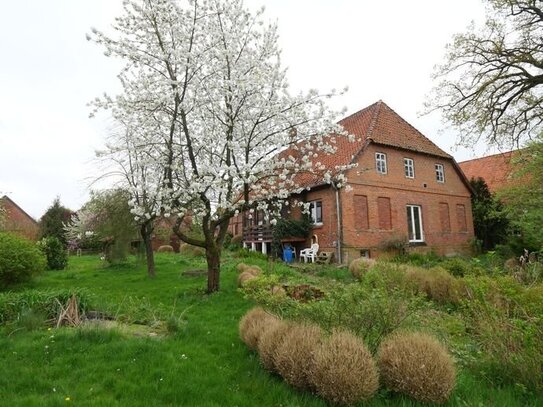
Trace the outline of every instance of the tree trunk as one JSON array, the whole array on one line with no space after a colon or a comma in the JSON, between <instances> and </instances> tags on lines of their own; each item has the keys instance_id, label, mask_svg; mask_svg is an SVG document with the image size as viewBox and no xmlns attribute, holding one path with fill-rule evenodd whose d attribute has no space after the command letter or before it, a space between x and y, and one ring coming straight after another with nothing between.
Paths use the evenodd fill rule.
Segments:
<instances>
[{"instance_id":1,"label":"tree trunk","mask_svg":"<svg viewBox=\"0 0 543 407\"><path fill-rule=\"evenodd\" d=\"M144 243L147 267L148 276L152 278L156 276L154 257L154 254L151 240L152 228L150 224L146 223L141 226L140 232Z\"/></svg>"},{"instance_id":2,"label":"tree trunk","mask_svg":"<svg viewBox=\"0 0 543 407\"><path fill-rule=\"evenodd\" d=\"M207 293L210 294L219 291L220 285L219 283L220 279L220 250L216 247L206 247L206 257L208 266L208 270Z\"/></svg>"}]
</instances>

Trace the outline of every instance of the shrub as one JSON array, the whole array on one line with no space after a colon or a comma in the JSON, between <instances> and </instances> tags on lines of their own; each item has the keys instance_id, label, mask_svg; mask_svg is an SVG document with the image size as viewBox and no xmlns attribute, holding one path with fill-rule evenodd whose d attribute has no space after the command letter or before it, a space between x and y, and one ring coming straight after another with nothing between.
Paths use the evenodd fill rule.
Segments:
<instances>
[{"instance_id":1,"label":"shrub","mask_svg":"<svg viewBox=\"0 0 543 407\"><path fill-rule=\"evenodd\" d=\"M25 239L6 233L0 233L0 287L8 287L15 284L29 281L35 275L43 271L46 264L45 258L35 244Z\"/></svg>"},{"instance_id":2,"label":"shrub","mask_svg":"<svg viewBox=\"0 0 543 407\"><path fill-rule=\"evenodd\" d=\"M311 389L311 384L309 380L309 374L313 361L313 355L315 350L322 340L322 331L317 325L309 325L302 324L295 325L284 335L283 339L277 348L274 360L277 371L283 378L288 383L296 388L303 390Z\"/></svg>"},{"instance_id":3,"label":"shrub","mask_svg":"<svg viewBox=\"0 0 543 407\"><path fill-rule=\"evenodd\" d=\"M259 340L262 334L268 327L271 322L277 320L277 317L267 312L263 309L259 307L255 307L246 313L239 323L239 332L241 340L252 350L256 350L258 345Z\"/></svg>"},{"instance_id":4,"label":"shrub","mask_svg":"<svg viewBox=\"0 0 543 407\"><path fill-rule=\"evenodd\" d=\"M240 287L240 288L244 286L246 282L252 279L255 279L256 277L255 275L247 271L245 271L238 276L238 287Z\"/></svg>"},{"instance_id":5,"label":"shrub","mask_svg":"<svg viewBox=\"0 0 543 407\"><path fill-rule=\"evenodd\" d=\"M68 263L68 253L62 242L58 238L54 236L49 236L42 239L38 242L38 246L43 253L45 254L47 263L47 268L51 270L62 270L66 268Z\"/></svg>"},{"instance_id":6,"label":"shrub","mask_svg":"<svg viewBox=\"0 0 543 407\"><path fill-rule=\"evenodd\" d=\"M440 265L452 275L455 277L463 277L466 275L470 274L471 268L469 264L463 259L458 257L454 257L444 260Z\"/></svg>"},{"instance_id":7,"label":"shrub","mask_svg":"<svg viewBox=\"0 0 543 407\"><path fill-rule=\"evenodd\" d=\"M185 255L191 256L198 257L204 256L206 252L204 248L198 246L194 246L187 243L184 243L180 245L180 249L179 250L180 254Z\"/></svg>"},{"instance_id":8,"label":"shrub","mask_svg":"<svg viewBox=\"0 0 543 407\"><path fill-rule=\"evenodd\" d=\"M378 372L371 354L362 341L350 333L337 331L332 334L329 340L323 342L315 351L313 364L310 375L310 380L317 393L331 403L349 405L364 400L370 399L375 393L379 386Z\"/></svg>"},{"instance_id":9,"label":"shrub","mask_svg":"<svg viewBox=\"0 0 543 407\"><path fill-rule=\"evenodd\" d=\"M281 320L276 320L271 323L267 329L263 331L257 345L261 363L264 368L272 372L277 372L277 368L275 362L276 352L279 346L282 342L285 336L291 328L291 324L288 323Z\"/></svg>"},{"instance_id":10,"label":"shrub","mask_svg":"<svg viewBox=\"0 0 543 407\"><path fill-rule=\"evenodd\" d=\"M447 401L454 387L456 372L452 359L445 347L434 338L426 334L420 333L401 333L384 340L378 351L378 364L383 384L389 389L409 396L420 401L434 403L443 403Z\"/></svg>"},{"instance_id":11,"label":"shrub","mask_svg":"<svg viewBox=\"0 0 543 407\"><path fill-rule=\"evenodd\" d=\"M352 261L349 266L349 271L353 277L359 280L366 274L375 263L375 260L366 258L357 258Z\"/></svg>"},{"instance_id":12,"label":"shrub","mask_svg":"<svg viewBox=\"0 0 543 407\"><path fill-rule=\"evenodd\" d=\"M158 247L157 252L162 253L173 253L174 251L173 247L170 245L162 245Z\"/></svg>"}]
</instances>

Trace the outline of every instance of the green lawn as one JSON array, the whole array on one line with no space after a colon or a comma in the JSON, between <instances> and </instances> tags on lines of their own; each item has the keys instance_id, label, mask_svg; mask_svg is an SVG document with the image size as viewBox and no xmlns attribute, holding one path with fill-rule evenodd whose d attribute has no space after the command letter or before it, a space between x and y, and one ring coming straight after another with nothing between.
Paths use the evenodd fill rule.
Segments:
<instances>
[{"instance_id":1,"label":"green lawn","mask_svg":"<svg viewBox=\"0 0 543 407\"><path fill-rule=\"evenodd\" d=\"M190 277L183 275L183 271L206 268L203 259L183 258L178 255L158 255L157 260L157 277L151 280L146 276L145 267L135 261L122 266L107 267L96 257L71 258L68 270L48 272L34 281L31 286L18 289L83 288L89 293L92 306L122 321L147 325L146 330L131 332L94 327L50 329L45 327L30 331L25 329L14 330L12 325L3 327L0 336L0 406L52 406L73 404L83 406L326 406L324 402L310 394L297 392L260 367L257 355L250 353L238 337L238 320L252 305L236 288L235 259L227 258L222 269L221 292L210 296L204 295L205 277ZM457 388L447 406L543 406L543 396L533 394L523 395L522 389L511 387L502 389L492 388L463 371L459 375ZM419 404L382 390L367 406L414 406ZM347 271L312 273L314 279L334 277L348 282ZM266 267L263 260L244 260ZM147 336L148 331L158 332L158 336Z\"/></svg>"}]
</instances>

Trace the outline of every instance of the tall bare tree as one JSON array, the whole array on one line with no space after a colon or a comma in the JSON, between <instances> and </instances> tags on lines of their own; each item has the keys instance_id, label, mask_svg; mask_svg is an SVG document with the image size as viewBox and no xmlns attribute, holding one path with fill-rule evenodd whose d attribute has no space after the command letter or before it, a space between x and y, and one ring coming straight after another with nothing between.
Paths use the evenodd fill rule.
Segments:
<instances>
[{"instance_id":1,"label":"tall bare tree","mask_svg":"<svg viewBox=\"0 0 543 407\"><path fill-rule=\"evenodd\" d=\"M470 146L482 139L489 144L508 148L517 147L524 142L541 134L543 118L543 2L539 0L486 0L486 21L483 27L472 25L465 33L457 34L448 46L444 63L437 67L434 76L437 82L427 106L428 110L441 109L445 122L459 129L461 136L460 144Z\"/></svg>"}]
</instances>

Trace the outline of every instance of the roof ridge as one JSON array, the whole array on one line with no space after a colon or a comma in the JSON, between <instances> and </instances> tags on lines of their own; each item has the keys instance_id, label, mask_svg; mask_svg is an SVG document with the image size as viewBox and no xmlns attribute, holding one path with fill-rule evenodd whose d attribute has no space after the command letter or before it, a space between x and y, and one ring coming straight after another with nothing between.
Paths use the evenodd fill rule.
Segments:
<instances>
[{"instance_id":1,"label":"roof ridge","mask_svg":"<svg viewBox=\"0 0 543 407\"><path fill-rule=\"evenodd\" d=\"M511 150L504 152L500 152L476 158L473 158L468 160L460 161L459 164L461 164L474 161L481 160L485 159L502 155L504 156L513 154L513 153L521 151L523 149L517 149L515 150Z\"/></svg>"}]
</instances>

